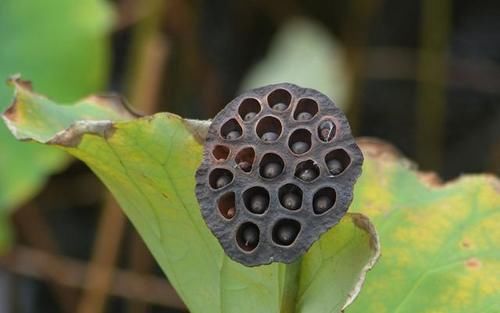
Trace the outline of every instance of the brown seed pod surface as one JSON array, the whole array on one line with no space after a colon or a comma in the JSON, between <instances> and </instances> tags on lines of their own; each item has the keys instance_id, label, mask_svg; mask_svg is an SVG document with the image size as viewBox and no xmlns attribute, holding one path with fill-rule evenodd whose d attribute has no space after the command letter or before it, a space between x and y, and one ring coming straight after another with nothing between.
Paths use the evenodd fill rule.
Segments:
<instances>
[{"instance_id":1,"label":"brown seed pod surface","mask_svg":"<svg viewBox=\"0 0 500 313\"><path fill-rule=\"evenodd\" d=\"M348 121L342 111L325 95L315 90L286 83L260 87L246 92L229 103L213 120L209 128L205 143L203 160L196 174L196 194L206 223L231 258L247 266L254 266L276 262L290 263L302 255L321 235L339 222L346 212L352 200L354 184L361 172L363 156L352 135Z\"/></svg>"}]
</instances>

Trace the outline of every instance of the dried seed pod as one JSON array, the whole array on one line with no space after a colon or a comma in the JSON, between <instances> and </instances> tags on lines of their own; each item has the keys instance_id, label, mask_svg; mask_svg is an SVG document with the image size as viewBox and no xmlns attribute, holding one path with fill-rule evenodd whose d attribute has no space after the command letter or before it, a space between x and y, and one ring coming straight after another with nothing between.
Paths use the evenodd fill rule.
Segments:
<instances>
[{"instance_id":1,"label":"dried seed pod","mask_svg":"<svg viewBox=\"0 0 500 313\"><path fill-rule=\"evenodd\" d=\"M249 162L245 161L242 161L238 163L238 167L242 170L246 172L249 172L251 170L252 166L253 165Z\"/></svg>"},{"instance_id":2,"label":"dried seed pod","mask_svg":"<svg viewBox=\"0 0 500 313\"><path fill-rule=\"evenodd\" d=\"M316 192L313 198L313 210L315 214L322 214L326 212L331 209L334 205L336 201L336 193L334 189L330 187L325 187Z\"/></svg>"},{"instance_id":3,"label":"dried seed pod","mask_svg":"<svg viewBox=\"0 0 500 313\"><path fill-rule=\"evenodd\" d=\"M313 208L316 213L320 214L328 210L332 205L333 204L331 200L326 196L320 196L314 201Z\"/></svg>"},{"instance_id":4,"label":"dried seed pod","mask_svg":"<svg viewBox=\"0 0 500 313\"><path fill-rule=\"evenodd\" d=\"M284 195L281 201L284 207L290 210L295 210L299 208L300 206L300 196L292 192L289 192Z\"/></svg>"},{"instance_id":5,"label":"dried seed pod","mask_svg":"<svg viewBox=\"0 0 500 313\"><path fill-rule=\"evenodd\" d=\"M253 196L250 200L250 207L249 209L254 213L258 214L262 214L267 208L268 204L268 200L262 195L258 194Z\"/></svg>"},{"instance_id":6,"label":"dried seed pod","mask_svg":"<svg viewBox=\"0 0 500 313\"><path fill-rule=\"evenodd\" d=\"M241 135L241 133L235 130L232 131L231 131L226 135L226 139L231 140L233 140L239 138Z\"/></svg>"},{"instance_id":7,"label":"dried seed pod","mask_svg":"<svg viewBox=\"0 0 500 313\"><path fill-rule=\"evenodd\" d=\"M256 245L258 241L258 233L255 228L251 228L249 227L245 229L244 228L242 235L243 241L245 246L250 247Z\"/></svg>"},{"instance_id":8,"label":"dried seed pod","mask_svg":"<svg viewBox=\"0 0 500 313\"><path fill-rule=\"evenodd\" d=\"M257 113L255 112L250 112L246 114L244 118L245 121L249 121L255 117Z\"/></svg>"},{"instance_id":9,"label":"dried seed pod","mask_svg":"<svg viewBox=\"0 0 500 313\"><path fill-rule=\"evenodd\" d=\"M298 142L293 143L291 148L294 153L299 154L300 154L304 153L310 149L309 145L305 142L298 141Z\"/></svg>"},{"instance_id":10,"label":"dried seed pod","mask_svg":"<svg viewBox=\"0 0 500 313\"><path fill-rule=\"evenodd\" d=\"M260 176L266 178L270 179L274 178L278 176L282 173L284 166L284 162L282 158L278 155L274 153L266 153L262 158L259 166L260 168Z\"/></svg>"},{"instance_id":11,"label":"dried seed pod","mask_svg":"<svg viewBox=\"0 0 500 313\"><path fill-rule=\"evenodd\" d=\"M278 222L274 228L273 233L273 241L280 245L287 246L291 245L295 241L300 230L300 223L294 220L285 219Z\"/></svg>"},{"instance_id":12,"label":"dried seed pod","mask_svg":"<svg viewBox=\"0 0 500 313\"><path fill-rule=\"evenodd\" d=\"M336 129L336 127L333 121L329 120L323 120L319 125L318 129L318 133L319 137L322 141L327 142L331 141L335 135Z\"/></svg>"},{"instance_id":13,"label":"dried seed pod","mask_svg":"<svg viewBox=\"0 0 500 313\"><path fill-rule=\"evenodd\" d=\"M275 104L272 106L272 110L273 109L277 111L283 111L287 109L287 105L284 103L280 102Z\"/></svg>"},{"instance_id":14,"label":"dried seed pod","mask_svg":"<svg viewBox=\"0 0 500 313\"><path fill-rule=\"evenodd\" d=\"M295 172L295 176L301 180L307 182L313 181L314 180L320 175L320 171L318 166L316 162L312 160L309 160L301 162L297 165Z\"/></svg>"},{"instance_id":15,"label":"dried seed pod","mask_svg":"<svg viewBox=\"0 0 500 313\"><path fill-rule=\"evenodd\" d=\"M240 226L236 235L236 243L239 248L247 252L254 250L257 246L259 242L259 238L260 232L257 226L250 222L246 222Z\"/></svg>"},{"instance_id":16,"label":"dried seed pod","mask_svg":"<svg viewBox=\"0 0 500 313\"><path fill-rule=\"evenodd\" d=\"M327 162L327 167L329 171L332 175L337 175L342 172L343 168L343 167L340 161L335 159L332 159Z\"/></svg>"},{"instance_id":17,"label":"dried seed pod","mask_svg":"<svg viewBox=\"0 0 500 313\"><path fill-rule=\"evenodd\" d=\"M290 84L278 84L251 90L232 101L213 119L206 138L204 158L196 174L196 193L204 220L232 259L249 266L267 264L274 261L290 263L300 256L326 231L337 223L347 210L352 198L353 185L360 174L363 157L351 134L345 115L324 95L314 90L300 87Z\"/></svg>"},{"instance_id":18,"label":"dried seed pod","mask_svg":"<svg viewBox=\"0 0 500 313\"><path fill-rule=\"evenodd\" d=\"M297 115L297 120L302 121L310 120L312 117L312 115L308 112L302 112Z\"/></svg>"},{"instance_id":19,"label":"dried seed pod","mask_svg":"<svg viewBox=\"0 0 500 313\"><path fill-rule=\"evenodd\" d=\"M278 134L274 132L267 132L263 134L262 139L263 141L267 142L274 141L278 138Z\"/></svg>"},{"instance_id":20,"label":"dried seed pod","mask_svg":"<svg viewBox=\"0 0 500 313\"><path fill-rule=\"evenodd\" d=\"M309 169L303 169L299 171L296 176L302 180L305 181L311 181L315 179L318 176L313 170Z\"/></svg>"},{"instance_id":21,"label":"dried seed pod","mask_svg":"<svg viewBox=\"0 0 500 313\"><path fill-rule=\"evenodd\" d=\"M279 175L282 171L282 165L279 165L281 164L274 162L272 162L265 165L262 171L262 176L266 178L273 178Z\"/></svg>"},{"instance_id":22,"label":"dried seed pod","mask_svg":"<svg viewBox=\"0 0 500 313\"><path fill-rule=\"evenodd\" d=\"M225 175L221 176L216 180L216 188L221 188L227 185L231 180L229 176Z\"/></svg>"},{"instance_id":23,"label":"dried seed pod","mask_svg":"<svg viewBox=\"0 0 500 313\"><path fill-rule=\"evenodd\" d=\"M234 217L235 212L235 208L233 207L230 208L229 207L226 213L226 217L230 219L230 218Z\"/></svg>"},{"instance_id":24,"label":"dried seed pod","mask_svg":"<svg viewBox=\"0 0 500 313\"><path fill-rule=\"evenodd\" d=\"M235 161L237 165L242 171L246 172L250 172L255 158L255 152L253 148L251 147L247 147L242 149L236 154Z\"/></svg>"},{"instance_id":25,"label":"dried seed pod","mask_svg":"<svg viewBox=\"0 0 500 313\"><path fill-rule=\"evenodd\" d=\"M303 194L301 188L294 184L286 184L280 188L278 194L279 200L282 206L289 210L297 210L301 208L303 200Z\"/></svg>"},{"instance_id":26,"label":"dried seed pod","mask_svg":"<svg viewBox=\"0 0 500 313\"><path fill-rule=\"evenodd\" d=\"M267 190L265 188L258 186L250 188L243 192L243 200L246 207L249 211L255 214L262 214L268 209L270 197Z\"/></svg>"}]
</instances>

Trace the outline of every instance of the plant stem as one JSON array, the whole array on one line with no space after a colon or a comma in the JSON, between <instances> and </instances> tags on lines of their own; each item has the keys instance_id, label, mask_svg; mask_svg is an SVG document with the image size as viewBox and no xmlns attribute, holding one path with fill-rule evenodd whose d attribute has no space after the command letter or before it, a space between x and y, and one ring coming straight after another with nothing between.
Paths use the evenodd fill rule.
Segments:
<instances>
[{"instance_id":1,"label":"plant stem","mask_svg":"<svg viewBox=\"0 0 500 313\"><path fill-rule=\"evenodd\" d=\"M280 313L291 313L295 312L296 297L297 295L299 283L299 278L301 263L301 259L285 266L280 267L281 272L284 282L283 281L282 301L281 306Z\"/></svg>"}]
</instances>

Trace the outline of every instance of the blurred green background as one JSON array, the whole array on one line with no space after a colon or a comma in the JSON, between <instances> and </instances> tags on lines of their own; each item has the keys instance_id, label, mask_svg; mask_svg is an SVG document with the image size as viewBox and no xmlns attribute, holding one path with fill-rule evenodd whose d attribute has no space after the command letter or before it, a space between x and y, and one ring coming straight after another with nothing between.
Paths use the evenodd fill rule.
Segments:
<instances>
[{"instance_id":1,"label":"blurred green background","mask_svg":"<svg viewBox=\"0 0 500 313\"><path fill-rule=\"evenodd\" d=\"M136 110L146 113L168 111L192 118L209 119L241 91L269 83L286 81L317 89L330 96L347 113L356 136L375 136L389 141L426 170L436 171L447 180L469 172L500 172L500 5L497 1L457 1L335 0L331 1L279 0L275 1L91 0L0 0L0 80L18 73L34 83L36 90L58 101L69 102L93 93L116 92L124 95ZM183 310L182 305L164 281L142 241L118 210L102 210L115 205L101 184L84 165L53 149L15 141L0 122L0 248L7 256L0 261L0 312L175 312ZM139 272L156 284L146 290L109 286L111 297L106 298L88 286L107 285L84 275L87 262L107 267L117 265L126 282L137 282L126 275ZM50 282L58 276L58 263L73 269L67 288ZM12 89L0 84L0 109L5 109L13 98ZM115 228L106 227L106 221L113 221Z\"/></svg>"}]
</instances>

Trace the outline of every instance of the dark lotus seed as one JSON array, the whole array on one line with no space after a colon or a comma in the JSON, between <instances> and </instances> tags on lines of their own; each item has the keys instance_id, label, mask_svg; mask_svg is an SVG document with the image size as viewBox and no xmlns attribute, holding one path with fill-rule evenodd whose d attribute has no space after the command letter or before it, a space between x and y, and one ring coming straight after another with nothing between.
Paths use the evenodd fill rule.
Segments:
<instances>
[{"instance_id":1,"label":"dark lotus seed","mask_svg":"<svg viewBox=\"0 0 500 313\"><path fill-rule=\"evenodd\" d=\"M242 241L244 246L248 248L251 248L256 246L258 242L258 232L256 228L252 227L246 227L242 232Z\"/></svg>"},{"instance_id":2,"label":"dark lotus seed","mask_svg":"<svg viewBox=\"0 0 500 313\"><path fill-rule=\"evenodd\" d=\"M253 165L249 162L245 161L241 161L238 165L240 169L246 172L249 172L251 170L252 166Z\"/></svg>"},{"instance_id":3,"label":"dark lotus seed","mask_svg":"<svg viewBox=\"0 0 500 313\"><path fill-rule=\"evenodd\" d=\"M272 110L273 109L277 111L283 111L287 109L287 105L285 103L279 102L275 104L272 106Z\"/></svg>"},{"instance_id":4,"label":"dark lotus seed","mask_svg":"<svg viewBox=\"0 0 500 313\"><path fill-rule=\"evenodd\" d=\"M284 207L290 210L295 210L299 208L300 204L300 197L296 194L292 192L288 192L283 196L282 201Z\"/></svg>"},{"instance_id":5,"label":"dark lotus seed","mask_svg":"<svg viewBox=\"0 0 500 313\"><path fill-rule=\"evenodd\" d=\"M328 196L323 195L316 198L314 202L314 212L316 212L318 214L324 213L326 211L330 208L333 204L331 200Z\"/></svg>"},{"instance_id":6,"label":"dark lotus seed","mask_svg":"<svg viewBox=\"0 0 500 313\"><path fill-rule=\"evenodd\" d=\"M241 134L239 131L235 130L234 130L230 132L226 135L226 139L231 140L237 139L238 138L242 135Z\"/></svg>"},{"instance_id":7,"label":"dark lotus seed","mask_svg":"<svg viewBox=\"0 0 500 313\"><path fill-rule=\"evenodd\" d=\"M244 118L245 121L249 121L250 120L256 116L256 113L254 112L250 112L246 114Z\"/></svg>"},{"instance_id":8,"label":"dark lotus seed","mask_svg":"<svg viewBox=\"0 0 500 313\"><path fill-rule=\"evenodd\" d=\"M274 132L267 132L262 135L262 140L266 142L273 141L274 141L278 138L278 134Z\"/></svg>"},{"instance_id":9,"label":"dark lotus seed","mask_svg":"<svg viewBox=\"0 0 500 313\"><path fill-rule=\"evenodd\" d=\"M257 194L252 197L250 201L250 211L254 212L252 213L260 214L264 212L266 210L267 206L267 198L262 195Z\"/></svg>"},{"instance_id":10,"label":"dark lotus seed","mask_svg":"<svg viewBox=\"0 0 500 313\"><path fill-rule=\"evenodd\" d=\"M304 142L299 141L294 143L293 143L291 148L293 152L297 154L301 154L305 152L309 149L309 144L308 144Z\"/></svg>"},{"instance_id":11,"label":"dark lotus seed","mask_svg":"<svg viewBox=\"0 0 500 313\"><path fill-rule=\"evenodd\" d=\"M319 128L319 135L321 140L325 142L329 141L334 137L335 133L335 124L331 121L327 120L320 123Z\"/></svg>"},{"instance_id":12,"label":"dark lotus seed","mask_svg":"<svg viewBox=\"0 0 500 313\"><path fill-rule=\"evenodd\" d=\"M312 117L312 115L308 112L302 112L298 114L297 119L297 120L301 121L305 121L311 119Z\"/></svg>"},{"instance_id":13,"label":"dark lotus seed","mask_svg":"<svg viewBox=\"0 0 500 313\"><path fill-rule=\"evenodd\" d=\"M229 184L230 180L231 180L229 176L225 175L221 175L216 181L216 188L221 188Z\"/></svg>"},{"instance_id":14,"label":"dark lotus seed","mask_svg":"<svg viewBox=\"0 0 500 313\"><path fill-rule=\"evenodd\" d=\"M281 164L273 162L270 162L264 166L264 168L262 172L262 175L267 178L273 178L277 176L281 173L282 169L282 168Z\"/></svg>"},{"instance_id":15,"label":"dark lotus seed","mask_svg":"<svg viewBox=\"0 0 500 313\"><path fill-rule=\"evenodd\" d=\"M276 233L276 239L279 244L284 245L290 245L295 239L297 235L298 231L297 227L291 224L284 224L279 226Z\"/></svg>"},{"instance_id":16,"label":"dark lotus seed","mask_svg":"<svg viewBox=\"0 0 500 313\"><path fill-rule=\"evenodd\" d=\"M311 181L317 177L317 173L314 170L310 169L302 169L304 170L300 170L297 176L302 180L305 181Z\"/></svg>"},{"instance_id":17,"label":"dark lotus seed","mask_svg":"<svg viewBox=\"0 0 500 313\"><path fill-rule=\"evenodd\" d=\"M329 170L332 175L337 175L342 172L343 168L343 167L340 161L336 159L332 159L327 162L327 166Z\"/></svg>"},{"instance_id":18,"label":"dark lotus seed","mask_svg":"<svg viewBox=\"0 0 500 313\"><path fill-rule=\"evenodd\" d=\"M229 218L235 217L234 216L235 212L235 208L232 207L228 209L226 213L226 217Z\"/></svg>"}]
</instances>

